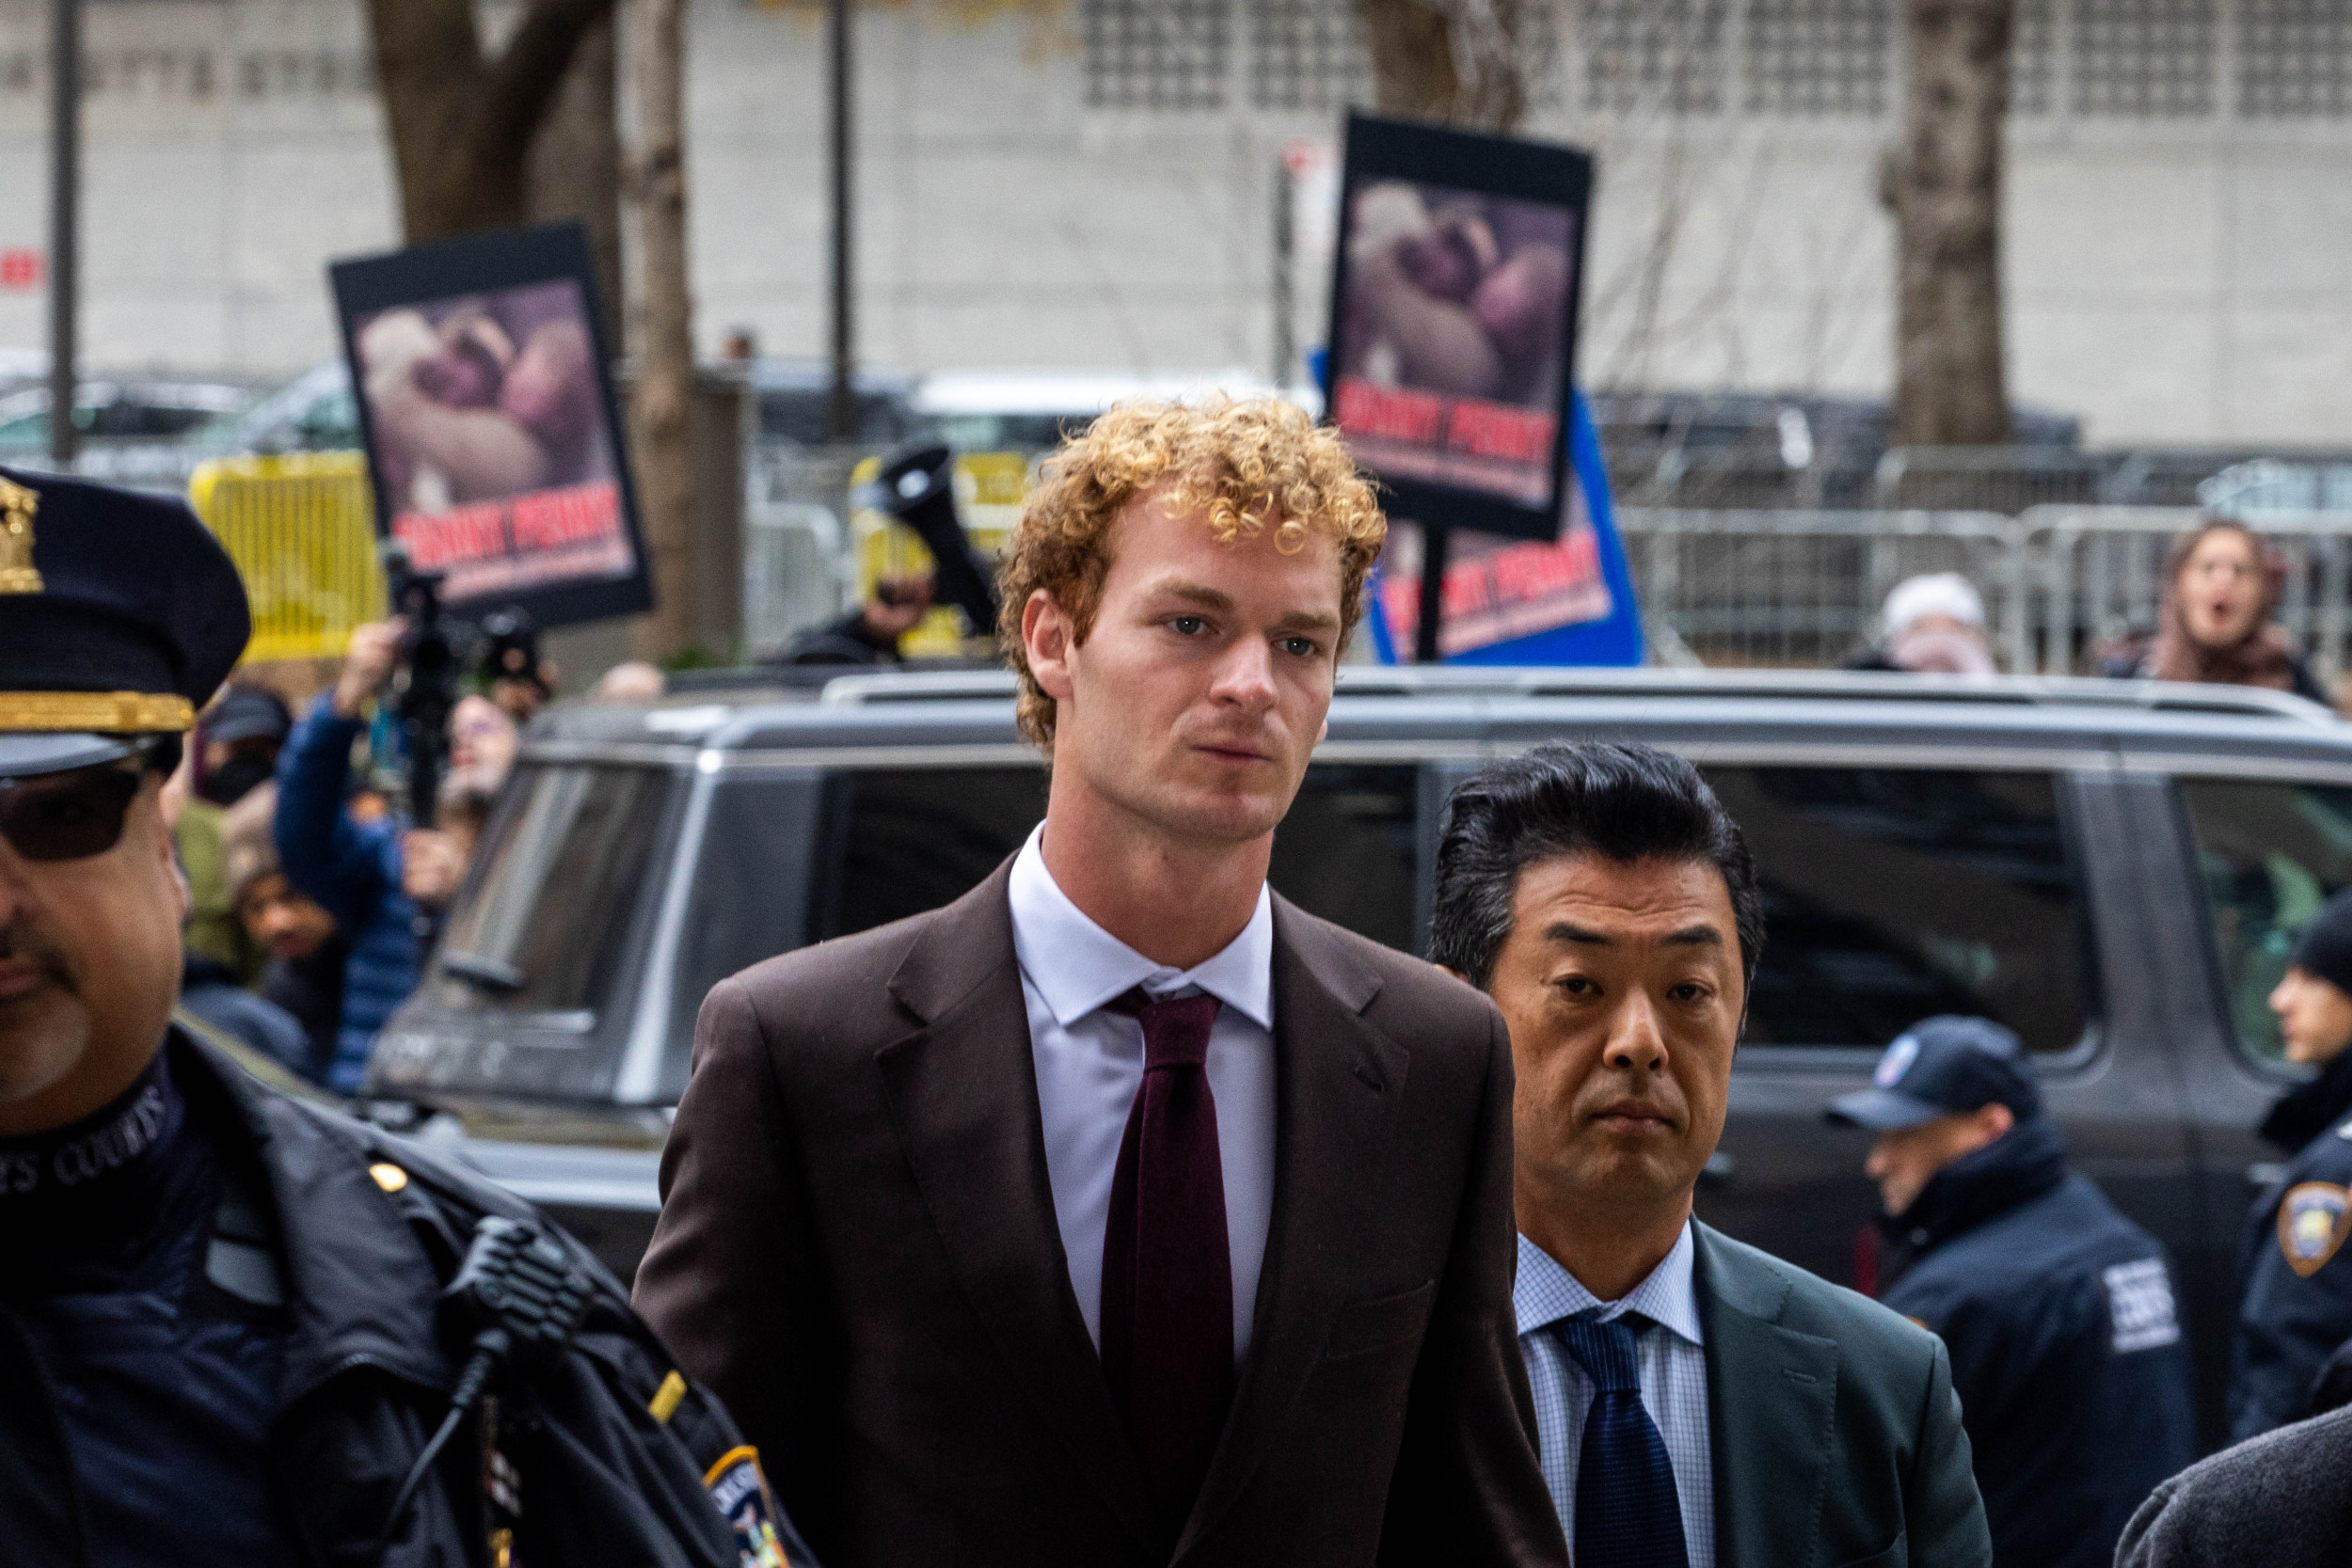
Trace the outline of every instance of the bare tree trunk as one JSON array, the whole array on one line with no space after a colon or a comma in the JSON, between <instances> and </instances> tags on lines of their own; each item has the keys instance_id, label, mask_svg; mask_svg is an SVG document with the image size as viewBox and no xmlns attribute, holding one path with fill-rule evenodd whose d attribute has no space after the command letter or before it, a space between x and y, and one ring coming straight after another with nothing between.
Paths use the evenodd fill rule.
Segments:
<instances>
[{"instance_id":1,"label":"bare tree trunk","mask_svg":"<svg viewBox=\"0 0 2352 1568\"><path fill-rule=\"evenodd\" d=\"M1526 65L1521 50L1522 0L1355 0L1356 11L1374 67L1375 105L1384 114L1505 133L1516 130L1526 103Z\"/></svg>"},{"instance_id":2,"label":"bare tree trunk","mask_svg":"<svg viewBox=\"0 0 2352 1568\"><path fill-rule=\"evenodd\" d=\"M588 27L577 45L569 70L532 142L527 162L526 214L532 222L579 219L587 230L606 341L617 355L621 341L621 154L617 115L617 55L614 22L610 13Z\"/></svg>"},{"instance_id":3,"label":"bare tree trunk","mask_svg":"<svg viewBox=\"0 0 2352 1568\"><path fill-rule=\"evenodd\" d=\"M686 245L683 129L685 0L631 0L637 26L631 49L638 86L640 144L632 169L643 293L632 402L637 483L652 572L656 608L631 626L632 643L639 657L659 659L686 649L693 622L691 527L693 505L693 477L688 423L692 377L691 309Z\"/></svg>"},{"instance_id":4,"label":"bare tree trunk","mask_svg":"<svg viewBox=\"0 0 2352 1568\"><path fill-rule=\"evenodd\" d=\"M1999 265L2003 148L2002 126L2013 0L1905 0L1909 77L1903 138L1882 170L1882 198L1895 215L1898 236L1896 390L1892 440L1905 445L1990 445L2009 439Z\"/></svg>"},{"instance_id":5,"label":"bare tree trunk","mask_svg":"<svg viewBox=\"0 0 2352 1568\"><path fill-rule=\"evenodd\" d=\"M564 80L582 35L611 12L614 0L532 0L507 46L495 60L484 55L471 0L368 0L376 67L389 126L401 198L404 233L411 244L523 220L527 211L525 164L534 134Z\"/></svg>"}]
</instances>

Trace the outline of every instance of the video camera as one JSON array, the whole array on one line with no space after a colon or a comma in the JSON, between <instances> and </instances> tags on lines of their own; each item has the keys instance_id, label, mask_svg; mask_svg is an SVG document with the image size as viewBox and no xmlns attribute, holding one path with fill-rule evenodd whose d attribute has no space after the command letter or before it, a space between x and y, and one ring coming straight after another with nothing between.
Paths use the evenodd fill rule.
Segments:
<instances>
[{"instance_id":1,"label":"video camera","mask_svg":"<svg viewBox=\"0 0 2352 1568\"><path fill-rule=\"evenodd\" d=\"M496 610L484 618L481 629L485 643L481 656L482 679L494 686L501 681L528 682L538 689L543 698L550 693L542 671L543 662L539 628L529 611L516 605Z\"/></svg>"},{"instance_id":2,"label":"video camera","mask_svg":"<svg viewBox=\"0 0 2352 1568\"><path fill-rule=\"evenodd\" d=\"M473 641L471 629L445 618L440 600L443 574L415 570L405 544L391 538L381 546L392 612L407 618L393 682L393 713L398 721L406 763L406 787L410 818L418 827L433 827L441 781L447 769L450 720L456 702L464 645Z\"/></svg>"}]
</instances>

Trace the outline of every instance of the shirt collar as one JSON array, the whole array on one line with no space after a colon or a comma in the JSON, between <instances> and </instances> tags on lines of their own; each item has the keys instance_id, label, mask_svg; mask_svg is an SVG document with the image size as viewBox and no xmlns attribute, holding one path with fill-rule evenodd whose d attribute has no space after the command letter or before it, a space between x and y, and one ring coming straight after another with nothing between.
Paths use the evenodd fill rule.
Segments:
<instances>
[{"instance_id":1,"label":"shirt collar","mask_svg":"<svg viewBox=\"0 0 2352 1568\"><path fill-rule=\"evenodd\" d=\"M1553 1259L1522 1234L1518 1239L1518 1269L1513 1297L1518 1335L1523 1338L1562 1320L1588 1313L1604 1322L1630 1311L1639 1313L1695 1346L1704 1344L1694 1292L1694 1239L1688 1219L1674 1245L1650 1275L1618 1302L1603 1303Z\"/></svg>"},{"instance_id":2,"label":"shirt collar","mask_svg":"<svg viewBox=\"0 0 2352 1568\"><path fill-rule=\"evenodd\" d=\"M1016 957L1021 970L1065 1029L1138 984L1156 996L1196 987L1270 1031L1273 1027L1271 1001L1272 927L1270 895L1262 884L1252 916L1240 934L1221 951L1187 972L1157 964L1107 932L1077 907L1057 884L1041 857L1042 823L1017 854L1009 878L1009 895Z\"/></svg>"}]
</instances>

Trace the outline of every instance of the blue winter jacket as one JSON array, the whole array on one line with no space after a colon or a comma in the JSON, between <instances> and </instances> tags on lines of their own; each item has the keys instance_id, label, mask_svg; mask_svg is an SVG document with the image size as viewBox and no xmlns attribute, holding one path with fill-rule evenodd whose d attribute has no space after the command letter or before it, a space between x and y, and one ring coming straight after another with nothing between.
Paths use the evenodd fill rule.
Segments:
<instances>
[{"instance_id":1,"label":"blue winter jacket","mask_svg":"<svg viewBox=\"0 0 2352 1568\"><path fill-rule=\"evenodd\" d=\"M344 807L352 744L362 727L359 721L340 719L332 710L331 694L323 694L290 736L280 755L274 834L283 871L293 884L333 914L349 946L337 1044L326 1083L342 1094L358 1089L375 1036L390 1014L415 990L421 957L416 928L419 907L401 889L403 824L389 817L368 823L353 821Z\"/></svg>"}]
</instances>

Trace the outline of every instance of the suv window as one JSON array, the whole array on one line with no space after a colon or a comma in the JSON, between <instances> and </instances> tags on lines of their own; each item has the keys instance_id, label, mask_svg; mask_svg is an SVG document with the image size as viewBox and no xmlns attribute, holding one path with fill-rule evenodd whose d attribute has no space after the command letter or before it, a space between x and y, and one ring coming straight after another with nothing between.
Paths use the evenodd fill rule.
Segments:
<instances>
[{"instance_id":1,"label":"suv window","mask_svg":"<svg viewBox=\"0 0 2352 1568\"><path fill-rule=\"evenodd\" d=\"M2282 976L2298 934L2328 896L2352 881L2352 788L2280 781L2189 780L2181 781L2180 792L2191 824L2229 1008L2241 1046L2260 1059L2282 1061L2282 1045L2266 998Z\"/></svg>"},{"instance_id":2,"label":"suv window","mask_svg":"<svg viewBox=\"0 0 2352 1568\"><path fill-rule=\"evenodd\" d=\"M856 771L838 778L841 850L812 927L826 935L850 934L938 907L971 890L1021 845L1044 813L1045 775L1038 768L1025 767ZM1416 933L1418 769L1410 765L1314 765L1277 834L1269 880L1277 890L1311 912L1400 949L1412 951Z\"/></svg>"},{"instance_id":3,"label":"suv window","mask_svg":"<svg viewBox=\"0 0 2352 1568\"><path fill-rule=\"evenodd\" d=\"M1417 952L1418 768L1405 765L1311 765L1298 795L1276 832L1268 879L1274 888L1305 911L1402 952Z\"/></svg>"},{"instance_id":4,"label":"suv window","mask_svg":"<svg viewBox=\"0 0 2352 1568\"><path fill-rule=\"evenodd\" d=\"M813 774L723 777L711 797L683 928L679 934L670 1003L669 1049L663 1059L660 1093L671 1102L683 1091L690 1070L691 1044L699 1009L711 989L738 971L803 944L822 784Z\"/></svg>"},{"instance_id":5,"label":"suv window","mask_svg":"<svg viewBox=\"0 0 2352 1568\"><path fill-rule=\"evenodd\" d=\"M676 781L667 769L612 766L545 766L523 764L507 787L467 890L437 952L439 1004L459 1010L567 1011L599 1007L620 966L621 950L640 902L657 881L647 869Z\"/></svg>"},{"instance_id":6,"label":"suv window","mask_svg":"<svg viewBox=\"0 0 2352 1568\"><path fill-rule=\"evenodd\" d=\"M1747 1038L1756 1044L1880 1049L1919 1019L1941 1013L1977 1014L2006 1023L2033 1053L2063 1052L2081 1039L2091 1005L2091 969L2077 857L2064 824L2055 780L2049 773L1893 768L1716 767L1702 770L1748 839L1766 901L1767 941L1751 999Z\"/></svg>"},{"instance_id":7,"label":"suv window","mask_svg":"<svg viewBox=\"0 0 2352 1568\"><path fill-rule=\"evenodd\" d=\"M848 935L944 906L978 884L1023 842L1044 813L1046 776L1040 767L1017 767L871 770L842 774L834 782L839 796L834 821L847 825L828 889L819 895L831 906L829 917L811 922L816 933Z\"/></svg>"}]
</instances>

